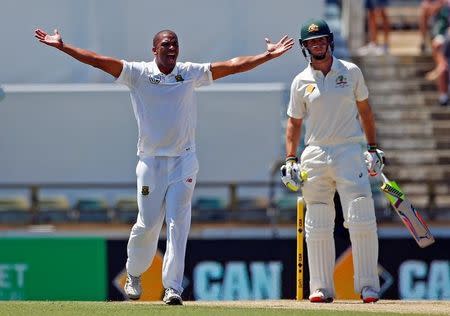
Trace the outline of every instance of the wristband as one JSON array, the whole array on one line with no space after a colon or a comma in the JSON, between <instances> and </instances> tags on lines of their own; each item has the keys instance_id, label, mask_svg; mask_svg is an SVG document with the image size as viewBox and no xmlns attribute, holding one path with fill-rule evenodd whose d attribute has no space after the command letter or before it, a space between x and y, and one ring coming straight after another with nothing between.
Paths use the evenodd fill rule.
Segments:
<instances>
[{"instance_id":1,"label":"wristband","mask_svg":"<svg viewBox=\"0 0 450 316\"><path fill-rule=\"evenodd\" d=\"M287 163L293 161L297 163L298 162L298 158L295 156L287 156L285 162Z\"/></svg>"},{"instance_id":2,"label":"wristband","mask_svg":"<svg viewBox=\"0 0 450 316\"><path fill-rule=\"evenodd\" d=\"M377 148L377 145L375 144L368 144L367 146L367 150L370 152L376 152Z\"/></svg>"}]
</instances>

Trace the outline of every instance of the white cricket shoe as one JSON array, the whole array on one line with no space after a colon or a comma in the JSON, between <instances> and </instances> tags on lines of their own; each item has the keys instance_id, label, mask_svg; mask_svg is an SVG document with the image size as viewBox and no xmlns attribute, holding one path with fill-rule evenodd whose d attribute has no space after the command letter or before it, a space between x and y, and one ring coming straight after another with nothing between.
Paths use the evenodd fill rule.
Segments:
<instances>
[{"instance_id":1,"label":"white cricket shoe","mask_svg":"<svg viewBox=\"0 0 450 316\"><path fill-rule=\"evenodd\" d=\"M366 45L367 46L360 47L357 51L357 55L362 56L381 56L387 53L387 48L385 49L381 46L378 45L373 42L371 42Z\"/></svg>"},{"instance_id":2,"label":"white cricket shoe","mask_svg":"<svg viewBox=\"0 0 450 316\"><path fill-rule=\"evenodd\" d=\"M379 299L379 292L374 289L375 288L368 286L363 287L363 288L361 292L361 299L362 299L364 303L374 303L378 301Z\"/></svg>"},{"instance_id":3,"label":"white cricket shoe","mask_svg":"<svg viewBox=\"0 0 450 316\"><path fill-rule=\"evenodd\" d=\"M135 277L127 273L127 277L126 282L124 288L125 293L129 299L133 300L137 300L140 298L142 291L141 283L141 279L140 276Z\"/></svg>"},{"instance_id":4,"label":"white cricket shoe","mask_svg":"<svg viewBox=\"0 0 450 316\"><path fill-rule=\"evenodd\" d=\"M324 289L316 289L309 297L310 302L315 303L329 303L333 302L334 298L333 297L329 292L328 290Z\"/></svg>"},{"instance_id":5,"label":"white cricket shoe","mask_svg":"<svg viewBox=\"0 0 450 316\"><path fill-rule=\"evenodd\" d=\"M165 294L162 301L168 305L183 305L183 300L182 302L181 294L177 291L171 288L167 288L165 291Z\"/></svg>"}]
</instances>

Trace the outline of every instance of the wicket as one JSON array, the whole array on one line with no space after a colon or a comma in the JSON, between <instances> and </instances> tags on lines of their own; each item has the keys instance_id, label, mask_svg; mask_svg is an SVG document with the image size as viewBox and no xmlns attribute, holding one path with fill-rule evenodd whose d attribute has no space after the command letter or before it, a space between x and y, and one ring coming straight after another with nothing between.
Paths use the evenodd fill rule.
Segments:
<instances>
[{"instance_id":1,"label":"wicket","mask_svg":"<svg viewBox=\"0 0 450 316\"><path fill-rule=\"evenodd\" d=\"M304 255L303 256L304 229L304 207L305 209L304 201L302 197L298 197L297 200L297 270L296 277L297 281L296 296L296 300L303 300L303 273L304 265L303 261Z\"/></svg>"}]
</instances>

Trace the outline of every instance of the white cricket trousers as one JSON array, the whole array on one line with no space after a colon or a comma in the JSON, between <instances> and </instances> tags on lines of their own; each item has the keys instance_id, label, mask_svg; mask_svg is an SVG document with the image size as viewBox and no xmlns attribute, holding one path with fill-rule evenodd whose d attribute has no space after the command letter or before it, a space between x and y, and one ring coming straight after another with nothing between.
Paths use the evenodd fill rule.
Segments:
<instances>
[{"instance_id":1,"label":"white cricket trousers","mask_svg":"<svg viewBox=\"0 0 450 316\"><path fill-rule=\"evenodd\" d=\"M139 276L149 268L156 253L158 241L164 218L166 223L167 236L166 247L163 263L162 279L164 288L173 288L181 293L183 290L182 283L184 271L186 246L191 220L191 201L198 171L198 163L195 153L190 153L185 155L176 157L149 157L140 159L136 167L137 181L137 198L139 211L136 222L132 228L127 248L128 258L126 264L127 272L134 276Z\"/></svg>"},{"instance_id":2,"label":"white cricket trousers","mask_svg":"<svg viewBox=\"0 0 450 316\"><path fill-rule=\"evenodd\" d=\"M371 192L367 169L364 162L362 149L360 144L351 143L326 146L307 146L301 155L301 169L308 173L308 178L303 187L303 194L307 207L305 218L305 233L307 246L310 275L310 289L311 293L318 289L325 289L332 295L334 291L333 277L335 262L335 248L333 235L335 215L335 209L333 199L336 189L340 196L345 221L344 226L349 229L352 246L354 273L354 290L359 293L365 285L380 290L377 265L378 257L378 241L374 205Z\"/></svg>"}]
</instances>

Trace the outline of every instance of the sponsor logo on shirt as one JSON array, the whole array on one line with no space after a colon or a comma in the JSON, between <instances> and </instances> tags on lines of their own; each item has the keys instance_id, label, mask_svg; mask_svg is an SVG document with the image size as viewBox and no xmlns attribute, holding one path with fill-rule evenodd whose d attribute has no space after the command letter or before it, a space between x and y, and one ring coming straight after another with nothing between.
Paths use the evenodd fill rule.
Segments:
<instances>
[{"instance_id":1,"label":"sponsor logo on shirt","mask_svg":"<svg viewBox=\"0 0 450 316\"><path fill-rule=\"evenodd\" d=\"M312 84L308 84L308 86L306 87L306 91L309 95L310 94L315 90L315 86Z\"/></svg>"},{"instance_id":2,"label":"sponsor logo on shirt","mask_svg":"<svg viewBox=\"0 0 450 316\"><path fill-rule=\"evenodd\" d=\"M177 82L183 82L184 80L184 78L179 74L175 76L176 83Z\"/></svg>"},{"instance_id":3,"label":"sponsor logo on shirt","mask_svg":"<svg viewBox=\"0 0 450 316\"><path fill-rule=\"evenodd\" d=\"M188 183L192 183L193 181L193 179L191 178L189 178L185 181Z\"/></svg>"},{"instance_id":4,"label":"sponsor logo on shirt","mask_svg":"<svg viewBox=\"0 0 450 316\"><path fill-rule=\"evenodd\" d=\"M161 76L158 74L156 75L150 75L149 78L150 83L155 84L159 84L161 80Z\"/></svg>"},{"instance_id":5,"label":"sponsor logo on shirt","mask_svg":"<svg viewBox=\"0 0 450 316\"><path fill-rule=\"evenodd\" d=\"M348 86L348 83L347 78L342 75L339 75L336 79L336 87L342 87L340 88Z\"/></svg>"}]
</instances>

